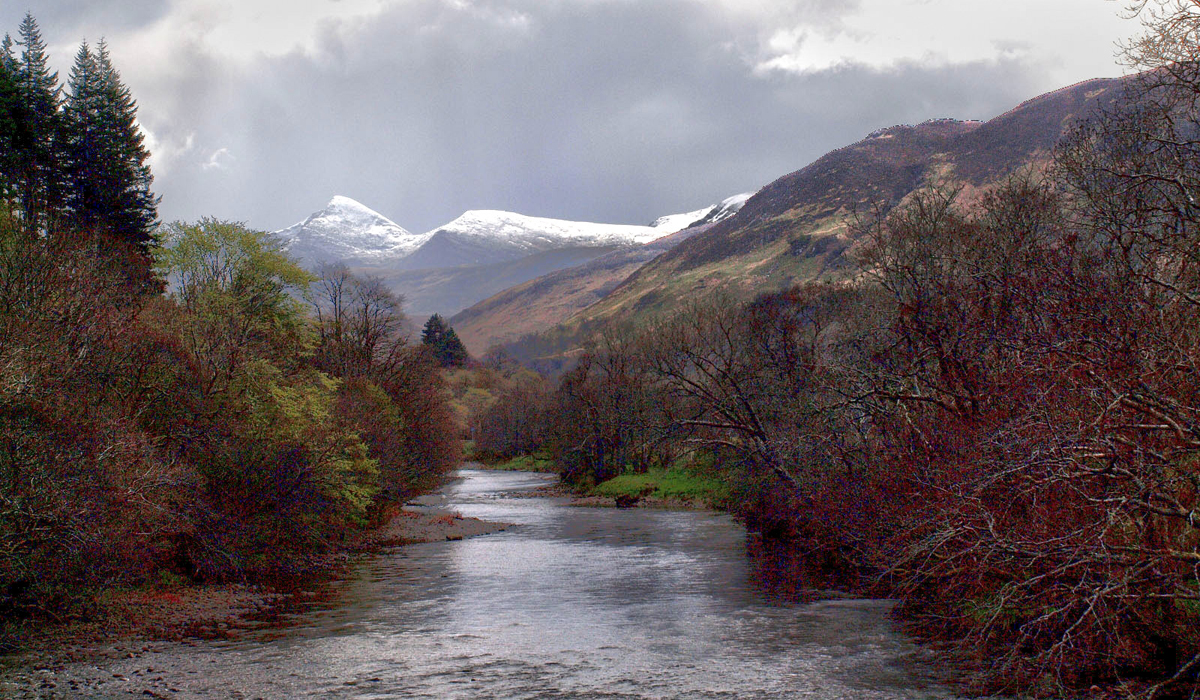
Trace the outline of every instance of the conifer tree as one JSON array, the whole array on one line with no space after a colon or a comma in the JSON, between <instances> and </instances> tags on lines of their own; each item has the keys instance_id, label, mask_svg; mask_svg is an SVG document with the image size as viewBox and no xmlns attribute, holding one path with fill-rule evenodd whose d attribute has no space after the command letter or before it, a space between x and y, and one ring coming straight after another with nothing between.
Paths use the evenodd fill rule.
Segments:
<instances>
[{"instance_id":1,"label":"conifer tree","mask_svg":"<svg viewBox=\"0 0 1200 700\"><path fill-rule=\"evenodd\" d=\"M13 54L11 37L6 34L0 44L0 204L11 210L13 204L15 181L12 175L14 171L18 124L17 117L18 98L17 75L17 64Z\"/></svg>"},{"instance_id":2,"label":"conifer tree","mask_svg":"<svg viewBox=\"0 0 1200 700\"><path fill-rule=\"evenodd\" d=\"M443 367L460 367L465 365L469 356L465 347L455 332L442 318L439 314L433 314L426 323L422 332L422 344L430 348L438 363Z\"/></svg>"},{"instance_id":3,"label":"conifer tree","mask_svg":"<svg viewBox=\"0 0 1200 700\"><path fill-rule=\"evenodd\" d=\"M99 107L98 73L95 57L88 43L84 41L78 51L68 79L64 108L66 140L62 155L70 177L65 204L72 213L76 224L86 228L97 225L98 203L99 158L100 152L98 115Z\"/></svg>"},{"instance_id":4,"label":"conifer tree","mask_svg":"<svg viewBox=\"0 0 1200 700\"><path fill-rule=\"evenodd\" d=\"M17 127L11 175L15 180L17 204L26 231L41 230L56 207L60 204L63 185L62 172L57 154L61 133L59 109L61 89L58 85L58 73L50 70L45 44L33 15L27 13L20 27L16 44L23 47L19 58L15 60L17 84Z\"/></svg>"},{"instance_id":5,"label":"conifer tree","mask_svg":"<svg viewBox=\"0 0 1200 700\"><path fill-rule=\"evenodd\" d=\"M112 63L106 44L102 41L94 52L85 41L79 50L70 76L66 103L67 145L65 152L72 184L66 204L74 223L81 228L100 231L119 239L145 247L151 242L153 229L157 222L157 199L151 191L152 176L147 162L149 155L136 120L136 103Z\"/></svg>"}]
</instances>

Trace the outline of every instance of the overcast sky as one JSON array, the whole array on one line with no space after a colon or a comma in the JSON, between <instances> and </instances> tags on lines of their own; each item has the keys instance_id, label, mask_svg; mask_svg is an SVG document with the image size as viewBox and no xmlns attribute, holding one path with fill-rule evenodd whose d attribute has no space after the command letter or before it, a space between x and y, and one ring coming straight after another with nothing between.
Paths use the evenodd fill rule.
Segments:
<instances>
[{"instance_id":1,"label":"overcast sky","mask_svg":"<svg viewBox=\"0 0 1200 700\"><path fill-rule=\"evenodd\" d=\"M151 148L163 220L192 219L208 214L274 231L302 219L337 194L353 197L413 231L426 231L470 209L504 209L532 215L620 223L646 223L661 215L700 208L740 192L753 190L881 127L942 117L990 119L1030 97L1089 78L1121 75L1114 44L1138 33L1138 23L1121 17L1124 3L1107 0L358 0L26 0L0 4L0 26L14 34L27 8L36 16L63 78L80 40L108 39L117 67L135 94Z\"/></svg>"}]
</instances>

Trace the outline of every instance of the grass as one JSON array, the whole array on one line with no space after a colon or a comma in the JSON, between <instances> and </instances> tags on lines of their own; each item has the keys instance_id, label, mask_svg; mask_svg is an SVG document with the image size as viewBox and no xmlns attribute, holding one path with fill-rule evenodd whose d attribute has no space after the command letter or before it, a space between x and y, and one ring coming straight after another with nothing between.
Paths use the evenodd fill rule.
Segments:
<instances>
[{"instance_id":1,"label":"grass","mask_svg":"<svg viewBox=\"0 0 1200 700\"><path fill-rule=\"evenodd\" d=\"M621 475L597 485L591 492L595 495L608 497L629 496L660 499L681 500L704 503L712 506L719 506L729 499L729 487L720 480L695 474L683 468L674 468L669 470L653 469L645 473Z\"/></svg>"},{"instance_id":2,"label":"grass","mask_svg":"<svg viewBox=\"0 0 1200 700\"><path fill-rule=\"evenodd\" d=\"M491 470L536 472L545 473L557 471L556 465L553 461L540 454L533 455L523 455L503 462L485 463L486 468Z\"/></svg>"}]
</instances>

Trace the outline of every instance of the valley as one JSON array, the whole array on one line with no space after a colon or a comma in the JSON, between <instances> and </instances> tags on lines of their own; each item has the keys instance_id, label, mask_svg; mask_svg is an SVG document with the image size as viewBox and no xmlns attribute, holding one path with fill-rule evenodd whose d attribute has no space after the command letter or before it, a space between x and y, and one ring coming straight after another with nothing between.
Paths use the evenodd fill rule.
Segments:
<instances>
[{"instance_id":1,"label":"valley","mask_svg":"<svg viewBox=\"0 0 1200 700\"><path fill-rule=\"evenodd\" d=\"M1118 64L1075 63L1093 20L1080 0L1025 9L980 2L797 3L480 0L293 4L282 16L255 0L220 7L184 1L51 13L66 30L115 31L122 48L83 40L62 70L31 11L0 44L0 695L19 697L539 697L917 699L972 697L1181 700L1200 691L1200 0L1147 0L1123 8L1144 33L1118 46Z\"/></svg>"}]
</instances>

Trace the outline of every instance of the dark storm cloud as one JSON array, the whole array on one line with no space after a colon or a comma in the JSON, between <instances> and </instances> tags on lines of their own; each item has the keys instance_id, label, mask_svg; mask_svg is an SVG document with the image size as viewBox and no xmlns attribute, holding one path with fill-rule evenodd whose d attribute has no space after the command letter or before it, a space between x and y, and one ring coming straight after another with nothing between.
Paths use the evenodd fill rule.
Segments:
<instances>
[{"instance_id":1,"label":"dark storm cloud","mask_svg":"<svg viewBox=\"0 0 1200 700\"><path fill-rule=\"evenodd\" d=\"M880 127L944 116L988 118L1033 95L1036 70L1016 59L949 66L908 63L886 70L852 66L803 75L752 71L757 38L728 15L687 0L648 2L448 2L421 0L404 4L366 22L326 25L315 50L257 60L248 67L181 46L171 82L152 86L157 115L142 117L159 140L179 148L191 134L193 148L165 165L159 183L165 216L191 218L206 214L242 219L266 228L279 228L305 216L335 193L355 197L418 232L447 221L469 208L503 208L533 215L634 223L708 204L758 187Z\"/></svg>"}]
</instances>

